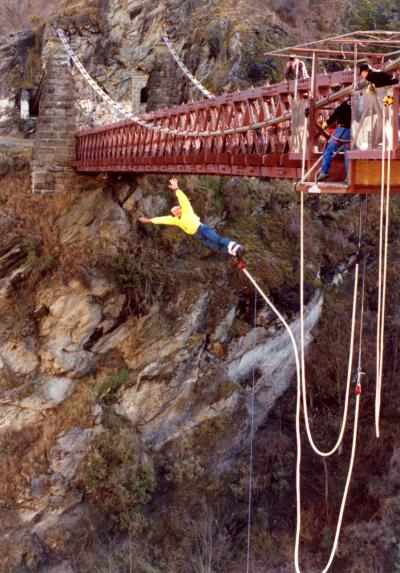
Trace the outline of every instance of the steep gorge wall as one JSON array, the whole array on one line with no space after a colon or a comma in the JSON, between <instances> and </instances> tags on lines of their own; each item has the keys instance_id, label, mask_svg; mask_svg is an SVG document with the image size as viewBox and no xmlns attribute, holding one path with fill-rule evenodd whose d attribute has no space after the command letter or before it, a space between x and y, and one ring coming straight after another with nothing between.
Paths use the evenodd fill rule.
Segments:
<instances>
[{"instance_id":1,"label":"steep gorge wall","mask_svg":"<svg viewBox=\"0 0 400 573\"><path fill-rule=\"evenodd\" d=\"M1 178L0 255L0 403L1 473L0 568L5 572L72 573L107 570L128 571L131 554L137 572L177 573L196 571L208 547L198 550L203 528L211 532L212 566L216 572L244 571L248 498L248 462L253 380L255 393L254 481L252 547L254 572L283 573L291 570L294 518L294 361L288 337L232 263L175 230L140 227L136 217L164 212L170 205L166 178L87 178L69 195L53 198L30 196L26 159L6 155L9 172ZM253 63L250 54L261 51L237 22L243 3L151 2L145 5L114 0L99 13L73 13L67 23L72 44L88 68L120 100L130 105L130 67L138 62L151 74L162 21L165 15L191 68L215 91L250 81L241 74ZM398 560L399 446L396 431L400 409L397 393L398 308L396 296L400 274L398 259L398 202L394 199L392 225L386 350L383 437L378 445L371 434L373 387L373 332L376 310L376 261L377 209L373 204L367 240L368 264L365 358L368 377L358 459L340 555L332 570L350 573L394 572ZM321 443L331 442L336 435L347 359L357 207L353 199L312 198L307 205L306 272L308 365L312 421ZM248 248L248 264L298 334L298 204L285 183L188 177L180 180L203 219L221 233L242 241ZM304 566L311 571L322 561L331 539L345 470L350 436L346 436L343 452L325 468L304 449L305 535ZM266 11L276 42L283 26L281 18ZM181 97L188 93L183 80L179 85ZM328 501L320 505L328 488ZM248 16L251 23L261 12Z\"/></svg>"}]
</instances>

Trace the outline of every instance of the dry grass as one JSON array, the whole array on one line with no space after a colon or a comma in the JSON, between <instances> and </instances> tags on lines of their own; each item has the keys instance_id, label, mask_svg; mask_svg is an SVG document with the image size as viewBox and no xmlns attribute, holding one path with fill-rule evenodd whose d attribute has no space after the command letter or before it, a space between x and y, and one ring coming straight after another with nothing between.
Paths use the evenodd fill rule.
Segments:
<instances>
[{"instance_id":1,"label":"dry grass","mask_svg":"<svg viewBox=\"0 0 400 573\"><path fill-rule=\"evenodd\" d=\"M96 402L96 397L94 391L95 381L91 377L81 382L75 391L57 410L57 423L65 432L77 427L85 428L93 425L92 407Z\"/></svg>"},{"instance_id":2,"label":"dry grass","mask_svg":"<svg viewBox=\"0 0 400 573\"><path fill-rule=\"evenodd\" d=\"M0 32L13 32L33 27L32 23L38 20L43 20L44 13L47 18L60 12L60 11L70 13L86 9L98 4L96 0L93 1L89 0L84 1L78 0L3 0L0 4Z\"/></svg>"},{"instance_id":3,"label":"dry grass","mask_svg":"<svg viewBox=\"0 0 400 573\"><path fill-rule=\"evenodd\" d=\"M17 31L22 29L31 27L32 19L33 17L41 15L45 13L49 14L59 6L58 0L2 0L0 7L0 31L10 32L11 31Z\"/></svg>"},{"instance_id":4,"label":"dry grass","mask_svg":"<svg viewBox=\"0 0 400 573\"><path fill-rule=\"evenodd\" d=\"M72 190L67 193L50 196L33 195L30 191L30 177L26 172L19 174L11 172L2 179L0 191L0 204L3 215L9 218L13 223L1 236L2 243L22 236L40 244L39 254L43 260L53 260L52 269L59 266L65 277L73 276L75 271L88 261L94 261L102 253L94 253L93 246L88 243L81 245L80 250L72 249L68 246L64 247L60 244L58 220L71 210L74 205L82 196L79 184ZM35 283L37 277L33 277ZM29 286L29 279L26 284Z\"/></svg>"},{"instance_id":5,"label":"dry grass","mask_svg":"<svg viewBox=\"0 0 400 573\"><path fill-rule=\"evenodd\" d=\"M89 378L82 381L74 393L57 408L46 413L46 417L19 431L7 431L2 434L0 440L0 474L2 478L0 482L0 507L13 507L25 488L29 491L30 478L46 472L48 468L48 463L52 449L61 432L67 432L76 427L85 428L93 426L92 406L95 402L95 396L93 390L93 379Z\"/></svg>"}]
</instances>

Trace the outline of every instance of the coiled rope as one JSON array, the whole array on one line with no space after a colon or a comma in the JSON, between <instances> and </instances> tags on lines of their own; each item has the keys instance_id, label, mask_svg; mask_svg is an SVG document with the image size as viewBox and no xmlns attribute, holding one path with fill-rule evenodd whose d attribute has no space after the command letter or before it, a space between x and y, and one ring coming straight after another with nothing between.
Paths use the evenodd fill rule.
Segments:
<instances>
[{"instance_id":1,"label":"coiled rope","mask_svg":"<svg viewBox=\"0 0 400 573\"><path fill-rule=\"evenodd\" d=\"M299 552L301 528L301 433L301 396L302 392L301 375L301 367L298 349L292 330L282 315L274 305L268 298L252 276L247 270L242 262L238 262L238 266L243 272L278 318L282 323L287 331L291 341L295 358L296 367L297 383L296 414L296 439L297 449L296 472L296 513L297 517L294 560L296 573L302 573L299 564ZM326 573L330 567L337 549L347 497L350 485L356 450L357 437L359 414L359 404L361 393L361 384L358 380L356 388L356 396L354 426L351 455L343 496L339 513L336 529L335 536L328 563L322 573Z\"/></svg>"},{"instance_id":2,"label":"coiled rope","mask_svg":"<svg viewBox=\"0 0 400 573\"><path fill-rule=\"evenodd\" d=\"M193 76L176 51L172 43L167 34L162 35L162 39L169 49L172 56L175 61L184 74L189 80L205 97L209 99L215 96L210 92Z\"/></svg>"},{"instance_id":3,"label":"coiled rope","mask_svg":"<svg viewBox=\"0 0 400 573\"><path fill-rule=\"evenodd\" d=\"M357 296L359 272L359 263L357 258L356 260L354 280L353 299L352 314L350 334L350 344L347 373L344 408L340 431L335 445L329 451L323 451L316 446L310 428L307 401L306 368L305 370L305 345L304 322L304 194L302 191L300 201L300 313L301 335L301 364L302 368L301 372L303 403L304 414L307 437L312 448L315 453L322 457L328 457L334 454L337 450L342 442L345 431L348 412L354 350L354 340L356 319L357 303Z\"/></svg>"}]
</instances>

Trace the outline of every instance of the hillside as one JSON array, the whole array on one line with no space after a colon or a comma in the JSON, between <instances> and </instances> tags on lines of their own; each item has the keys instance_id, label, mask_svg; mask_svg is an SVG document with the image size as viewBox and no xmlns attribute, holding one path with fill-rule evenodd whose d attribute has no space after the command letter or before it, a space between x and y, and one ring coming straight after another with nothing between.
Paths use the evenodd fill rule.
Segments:
<instances>
[{"instance_id":1,"label":"hillside","mask_svg":"<svg viewBox=\"0 0 400 573\"><path fill-rule=\"evenodd\" d=\"M176 228L140 225L138 217L166 213L173 203L166 176L80 176L70 193L52 196L32 195L30 176L32 135L23 145L15 94L39 87L42 52L54 27L62 27L90 73L119 101L133 106L132 70L139 68L149 90L143 105L155 102L151 81L156 45L162 32L167 30L188 66L215 94L279 79L283 64L264 55L268 49L356 29L397 28L400 8L390 0L333 0L328 7L314 1L214 0L110 0L51 4L55 12L47 19L42 18L43 3L30 2L22 19L13 21L14 31L1 37L0 104L0 199L0 573L240 573L247 567L250 451L252 447L251 573L292 573L295 523L296 391L295 363L288 335L231 259L208 249ZM391 211L381 439L374 435L375 341L378 288L379 197L368 200L368 224L363 238L366 261L364 330L362 356L365 371L357 454L338 554L331 569L333 573L398 573L400 565L400 438L397 430L400 417L397 365L399 345L400 201L393 196ZM359 209L366 204L357 197L319 196L306 198L306 274L305 278L307 383L311 426L319 446L325 449L335 442L341 418L347 369ZM288 181L187 176L178 178L200 218L218 232L246 245L248 267L298 335L299 328L299 202ZM351 397L349 428L338 454L325 461L314 456L303 434L302 486L303 506L301 566L308 573L323 570L332 543L350 456L354 403ZM183 76L167 77L161 91L174 90L177 102L196 97ZM100 103L79 91L77 97L82 125L99 114Z\"/></svg>"}]
</instances>

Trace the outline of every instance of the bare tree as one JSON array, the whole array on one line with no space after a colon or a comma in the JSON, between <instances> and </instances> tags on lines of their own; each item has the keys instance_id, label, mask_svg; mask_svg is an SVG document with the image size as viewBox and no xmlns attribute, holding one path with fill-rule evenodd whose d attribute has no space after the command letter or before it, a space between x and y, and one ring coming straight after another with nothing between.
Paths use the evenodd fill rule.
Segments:
<instances>
[{"instance_id":1,"label":"bare tree","mask_svg":"<svg viewBox=\"0 0 400 573\"><path fill-rule=\"evenodd\" d=\"M203 499L200 505L197 515L194 517L187 515L185 521L185 534L189 532L192 539L192 549L193 553L189 559L194 573L216 573L226 571L226 561L230 554L231 546L231 542L225 528L206 501Z\"/></svg>"}]
</instances>

